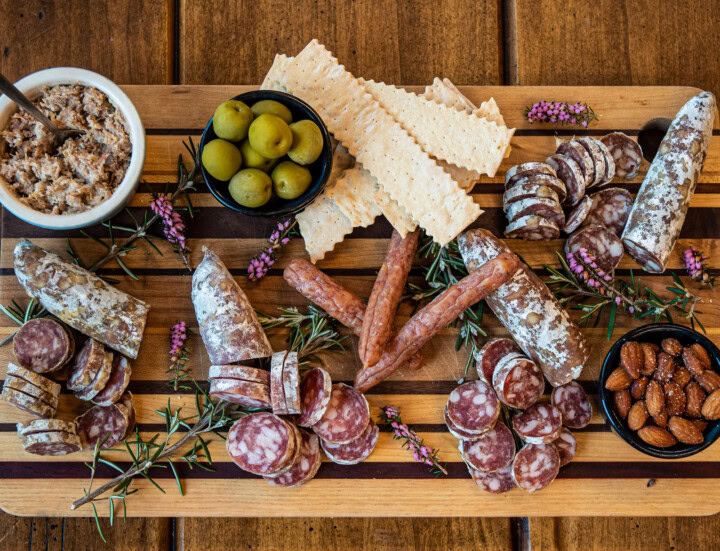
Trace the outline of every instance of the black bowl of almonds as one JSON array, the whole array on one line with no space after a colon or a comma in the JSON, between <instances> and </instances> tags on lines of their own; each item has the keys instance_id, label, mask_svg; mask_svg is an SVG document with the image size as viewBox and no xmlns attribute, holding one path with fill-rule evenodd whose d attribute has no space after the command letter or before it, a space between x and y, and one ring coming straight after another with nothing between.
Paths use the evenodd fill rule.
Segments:
<instances>
[{"instance_id":1,"label":"black bowl of almonds","mask_svg":"<svg viewBox=\"0 0 720 551\"><path fill-rule=\"evenodd\" d=\"M710 446L720 435L720 350L705 336L687 327L670 324L651 324L630 331L615 343L606 356L600 375L599 390L602 412L617 434L633 447L650 456L666 459L673 459L691 456Z\"/></svg>"}]
</instances>

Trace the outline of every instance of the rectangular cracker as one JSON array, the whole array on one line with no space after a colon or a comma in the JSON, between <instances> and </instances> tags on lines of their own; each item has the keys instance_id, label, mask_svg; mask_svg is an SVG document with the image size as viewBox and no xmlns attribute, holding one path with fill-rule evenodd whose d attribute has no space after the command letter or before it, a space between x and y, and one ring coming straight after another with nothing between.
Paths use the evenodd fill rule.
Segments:
<instances>
[{"instance_id":1,"label":"rectangular cracker","mask_svg":"<svg viewBox=\"0 0 720 551\"><path fill-rule=\"evenodd\" d=\"M325 195L334 202L339 209L350 221L353 227L366 227L373 223L376 217L383 213L373 199L373 193L375 189L375 178L367 171L358 167L355 167L344 171L333 187L326 190Z\"/></svg>"},{"instance_id":2,"label":"rectangular cracker","mask_svg":"<svg viewBox=\"0 0 720 551\"><path fill-rule=\"evenodd\" d=\"M416 229L417 225L403 207L396 201L391 198L382 188L379 183L375 179L375 190L373 194L373 199L384 216L398 233L404 238Z\"/></svg>"},{"instance_id":3,"label":"rectangular cracker","mask_svg":"<svg viewBox=\"0 0 720 551\"><path fill-rule=\"evenodd\" d=\"M293 59L284 54L276 54L272 65L265 77L260 87L261 90L272 90L284 92L288 92L284 84L284 73L288 65L292 63Z\"/></svg>"},{"instance_id":4,"label":"rectangular cracker","mask_svg":"<svg viewBox=\"0 0 720 551\"><path fill-rule=\"evenodd\" d=\"M300 213L295 216L305 243L305 247L313 263L324 258L326 253L332 251L337 243L342 242L347 234L351 233L353 229L351 222L340 210L335 203L323 193Z\"/></svg>"}]
</instances>

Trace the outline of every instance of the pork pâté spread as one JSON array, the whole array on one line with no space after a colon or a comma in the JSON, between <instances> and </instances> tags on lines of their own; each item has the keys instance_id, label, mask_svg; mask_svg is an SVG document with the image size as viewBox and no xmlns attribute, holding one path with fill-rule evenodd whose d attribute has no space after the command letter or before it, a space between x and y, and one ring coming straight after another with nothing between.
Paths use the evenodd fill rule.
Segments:
<instances>
[{"instance_id":1,"label":"pork p\u00e2t\u00e9 spread","mask_svg":"<svg viewBox=\"0 0 720 551\"><path fill-rule=\"evenodd\" d=\"M99 205L108 199L123 179L130 161L132 149L126 122L121 112L98 89L78 84L45 87L40 97L33 103L60 128L83 129L86 133L78 137L67 139L57 151L53 151L53 134L26 112L20 109L12 117L8 126L0 135L0 183L13 190L22 202L39 212L60 215L81 213Z\"/></svg>"}]
</instances>

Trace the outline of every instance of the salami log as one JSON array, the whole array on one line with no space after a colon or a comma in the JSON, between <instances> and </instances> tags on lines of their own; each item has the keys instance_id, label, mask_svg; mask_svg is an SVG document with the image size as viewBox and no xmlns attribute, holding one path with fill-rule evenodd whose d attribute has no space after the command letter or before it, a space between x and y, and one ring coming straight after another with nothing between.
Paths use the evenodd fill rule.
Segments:
<instances>
[{"instance_id":1,"label":"salami log","mask_svg":"<svg viewBox=\"0 0 720 551\"><path fill-rule=\"evenodd\" d=\"M25 412L38 417L51 418L55 416L56 412L55 408L39 399L21 391L12 389L6 382L3 386L2 393L0 397L11 405Z\"/></svg>"},{"instance_id":2,"label":"salami log","mask_svg":"<svg viewBox=\"0 0 720 551\"><path fill-rule=\"evenodd\" d=\"M40 318L27 321L17 332L13 338L13 345L15 357L20 365L37 373L47 373L55 371L63 367L69 360L73 337L68 330L55 320L48 318Z\"/></svg>"},{"instance_id":3,"label":"salami log","mask_svg":"<svg viewBox=\"0 0 720 551\"><path fill-rule=\"evenodd\" d=\"M485 472L493 472L504 468L511 464L515 455L515 442L511 431L501 422L497 422L494 427L477 439L473 440L461 440L459 444L459 450L464 461L474 469Z\"/></svg>"},{"instance_id":4,"label":"salami log","mask_svg":"<svg viewBox=\"0 0 720 551\"><path fill-rule=\"evenodd\" d=\"M93 403L103 406L108 406L119 401L129 384L132 371L129 361L123 356L119 354L114 354L112 362L112 366L110 376L102 391L92 398Z\"/></svg>"},{"instance_id":5,"label":"salami log","mask_svg":"<svg viewBox=\"0 0 720 551\"><path fill-rule=\"evenodd\" d=\"M578 165L583 176L583 179L586 187L591 187L594 175L594 167L592 158L580 142L573 140L561 143L556 149L556 154L564 155L574 160Z\"/></svg>"},{"instance_id":6,"label":"salami log","mask_svg":"<svg viewBox=\"0 0 720 551\"><path fill-rule=\"evenodd\" d=\"M571 321L567 312L559 303L549 289L529 267L522 264L510 280L486 297L486 303L509 332L520 348L541 368L549 382L554 386L562 385L579 376L590 354L590 347L580 329ZM461 235L458 242L463 259L470 273L484 263L509 249L498 239L486 230L479 229L469 231Z\"/></svg>"},{"instance_id":7,"label":"salami log","mask_svg":"<svg viewBox=\"0 0 720 551\"><path fill-rule=\"evenodd\" d=\"M272 350L255 312L244 293L215 252L204 246L204 258L195 270L192 283L192 299L202 338L212 364L225 364L272 356Z\"/></svg>"},{"instance_id":8,"label":"salami log","mask_svg":"<svg viewBox=\"0 0 720 551\"><path fill-rule=\"evenodd\" d=\"M282 473L290 469L297 450L296 434L291 425L279 417L271 413L259 412L242 417L234 423L228 433L226 443L227 450L232 460L242 469L251 473L263 476Z\"/></svg>"},{"instance_id":9,"label":"salami log","mask_svg":"<svg viewBox=\"0 0 720 551\"><path fill-rule=\"evenodd\" d=\"M251 382L256 382L270 385L270 374L267 370L258 368L236 365L215 365L209 367L209 380L218 379L236 379Z\"/></svg>"},{"instance_id":10,"label":"salami log","mask_svg":"<svg viewBox=\"0 0 720 551\"><path fill-rule=\"evenodd\" d=\"M605 145L611 156L615 169L615 174L626 179L631 179L635 177L641 165L643 155L642 150L638 143L623 133L619 132L615 132L606 135L600 141Z\"/></svg>"},{"instance_id":11,"label":"salami log","mask_svg":"<svg viewBox=\"0 0 720 551\"><path fill-rule=\"evenodd\" d=\"M14 252L15 275L30 296L37 298L44 307L57 318L82 333L133 359L137 357L146 325L149 305L110 285L94 274L74 264L63 261L59 256L42 249L25 240L21 240L16 246Z\"/></svg>"},{"instance_id":12,"label":"salami log","mask_svg":"<svg viewBox=\"0 0 720 551\"><path fill-rule=\"evenodd\" d=\"M560 412L562 416L562 421L565 426L575 429L580 429L589 425L592 415L592 406L583 388L579 383L573 381L565 385L553 389L551 396L551 402Z\"/></svg>"},{"instance_id":13,"label":"salami log","mask_svg":"<svg viewBox=\"0 0 720 551\"><path fill-rule=\"evenodd\" d=\"M558 437L562 428L562 416L559 409L550 404L536 404L522 412L518 413L513 416L513 428L520 438L529 443L534 444L543 444L550 443Z\"/></svg>"},{"instance_id":14,"label":"salami log","mask_svg":"<svg viewBox=\"0 0 720 551\"><path fill-rule=\"evenodd\" d=\"M271 395L269 386L263 383L251 382L234 379L214 379L210 381L210 396L247 407L251 408L268 409L272 409Z\"/></svg>"},{"instance_id":15,"label":"salami log","mask_svg":"<svg viewBox=\"0 0 720 551\"><path fill-rule=\"evenodd\" d=\"M533 405L543 394L545 383L542 372L536 364L520 353L511 353L503 358L498 364L494 372L493 381L493 386L501 402L513 408L525 409Z\"/></svg>"},{"instance_id":16,"label":"salami log","mask_svg":"<svg viewBox=\"0 0 720 551\"><path fill-rule=\"evenodd\" d=\"M507 238L517 238L531 241L535 241L556 239L560 234L560 229L557 224L540 216L534 215L528 215L520 218L509 224L504 233Z\"/></svg>"},{"instance_id":17,"label":"salami log","mask_svg":"<svg viewBox=\"0 0 720 551\"><path fill-rule=\"evenodd\" d=\"M556 202L561 203L558 194L550 187L544 184L532 183L527 183L523 184L518 184L505 191L503 195L503 208L506 213L513 203L525 200L531 198L539 198L550 199Z\"/></svg>"},{"instance_id":18,"label":"salami log","mask_svg":"<svg viewBox=\"0 0 720 551\"><path fill-rule=\"evenodd\" d=\"M420 230L418 229L404 238L394 229L385 258L377 276L363 316L363 320L358 347L359 356L364 366L374 366L380 359L385 345L391 333L398 305L402 296L410 269L411 269L417 246Z\"/></svg>"},{"instance_id":19,"label":"salami log","mask_svg":"<svg viewBox=\"0 0 720 551\"><path fill-rule=\"evenodd\" d=\"M679 235L700 175L702 171L711 137L716 108L715 97L709 92L702 92L687 102L676 116L663 140L638 193L622 236L622 242L629 254L649 273L662 273L665 269L671 252Z\"/></svg>"},{"instance_id":20,"label":"salami log","mask_svg":"<svg viewBox=\"0 0 720 551\"><path fill-rule=\"evenodd\" d=\"M500 470L492 472L483 472L468 466L471 475L478 487L484 491L491 493L498 494L508 492L517 486L512 476L512 465Z\"/></svg>"},{"instance_id":21,"label":"salami log","mask_svg":"<svg viewBox=\"0 0 720 551\"><path fill-rule=\"evenodd\" d=\"M577 451L577 441L571 431L564 427L563 427L557 439L550 444L550 445L554 447L558 453L560 461L560 467L565 466L573 460Z\"/></svg>"},{"instance_id":22,"label":"salami log","mask_svg":"<svg viewBox=\"0 0 720 551\"><path fill-rule=\"evenodd\" d=\"M585 149L592 159L592 168L591 172L592 176L591 182L587 185L590 187L595 187L602 184L606 177L605 159L601 148L597 145L598 141L590 137L584 137L578 140L578 141Z\"/></svg>"},{"instance_id":23,"label":"salami log","mask_svg":"<svg viewBox=\"0 0 720 551\"><path fill-rule=\"evenodd\" d=\"M311 427L320 421L326 410L329 404L332 391L332 381L330 375L324 370L320 368L313 368L305 373L300 384L301 406L301 412L296 421L299 426L306 427Z\"/></svg>"},{"instance_id":24,"label":"salami log","mask_svg":"<svg viewBox=\"0 0 720 551\"><path fill-rule=\"evenodd\" d=\"M44 456L61 456L77 452L81 450L81 444L80 439L77 434L61 431L55 431L29 435L22 438L22 442L24 450L29 453Z\"/></svg>"},{"instance_id":25,"label":"salami log","mask_svg":"<svg viewBox=\"0 0 720 551\"><path fill-rule=\"evenodd\" d=\"M319 421L312 427L314 432L324 441L335 444L346 444L361 436L370 421L369 406L365 397L352 387L341 383L333 384L330 401L325 412Z\"/></svg>"},{"instance_id":26,"label":"salami log","mask_svg":"<svg viewBox=\"0 0 720 551\"><path fill-rule=\"evenodd\" d=\"M529 492L535 492L548 486L557 476L560 466L560 461L558 453L554 446L547 444L526 444L517 454L512 466L512 475L518 487Z\"/></svg>"},{"instance_id":27,"label":"salami log","mask_svg":"<svg viewBox=\"0 0 720 551\"><path fill-rule=\"evenodd\" d=\"M559 202L563 202L566 200L567 192L565 185L557 176L548 174L531 174L524 176L513 183L506 186L506 191L512 191L516 186L540 185L546 186L553 190L558 196Z\"/></svg>"},{"instance_id":28,"label":"salami log","mask_svg":"<svg viewBox=\"0 0 720 551\"><path fill-rule=\"evenodd\" d=\"M540 216L552 222L561 227L565 224L565 216L559 202L551 199L539 198L535 197L516 202L511 204L508 209L507 214L508 221L511 223L525 216L536 215Z\"/></svg>"},{"instance_id":29,"label":"salami log","mask_svg":"<svg viewBox=\"0 0 720 551\"><path fill-rule=\"evenodd\" d=\"M621 235L627 222L633 203L633 198L629 191L622 188L607 188L589 196L592 202L591 207L582 224L587 225L597 224L606 226L617 235Z\"/></svg>"},{"instance_id":30,"label":"salami log","mask_svg":"<svg viewBox=\"0 0 720 551\"><path fill-rule=\"evenodd\" d=\"M565 252L567 257L570 253L576 255L583 249L595 258L595 262L600 269L607 273L611 273L617 266L620 262L623 256L623 245L618 236L611 230L607 227L595 224L586 226L575 232L566 240L565 247Z\"/></svg>"},{"instance_id":31,"label":"salami log","mask_svg":"<svg viewBox=\"0 0 720 551\"><path fill-rule=\"evenodd\" d=\"M585 196L580 201L573 209L568 216L565 224L563 230L565 233L570 234L580 228L592 209L593 201L590 196Z\"/></svg>"},{"instance_id":32,"label":"salami log","mask_svg":"<svg viewBox=\"0 0 720 551\"><path fill-rule=\"evenodd\" d=\"M476 366L479 378L484 381L492 384L493 374L497 365L504 357L513 352L520 352L520 349L512 339L506 338L492 338L485 343L475 354Z\"/></svg>"},{"instance_id":33,"label":"salami log","mask_svg":"<svg viewBox=\"0 0 720 551\"><path fill-rule=\"evenodd\" d=\"M571 158L564 155L551 155L545 160L556 172L558 177L563 183L566 189L566 197L563 203L571 207L575 205L582 199L585 194L585 181L579 165L576 161Z\"/></svg>"},{"instance_id":34,"label":"salami log","mask_svg":"<svg viewBox=\"0 0 720 551\"><path fill-rule=\"evenodd\" d=\"M440 294L411 318L388 343L379 362L375 366L362 368L358 373L355 380L355 387L362 392L367 390L387 377L400 367L441 329L453 321L468 308L483 299L505 282L509 280L518 268L520 262L513 253L505 253L493 259Z\"/></svg>"},{"instance_id":35,"label":"salami log","mask_svg":"<svg viewBox=\"0 0 720 551\"><path fill-rule=\"evenodd\" d=\"M316 474L321 464L321 454L319 440L317 436L301 430L299 432L301 436L301 441L299 453L290 469L285 472L274 477L265 477L265 480L272 485L287 487L298 487L310 481Z\"/></svg>"},{"instance_id":36,"label":"salami log","mask_svg":"<svg viewBox=\"0 0 720 551\"><path fill-rule=\"evenodd\" d=\"M113 362L114 356L113 352L106 350L104 353L103 362L101 367L91 384L86 387L74 391L76 397L82 400L89 401L96 397L105 387L109 380L113 369Z\"/></svg>"},{"instance_id":37,"label":"salami log","mask_svg":"<svg viewBox=\"0 0 720 551\"><path fill-rule=\"evenodd\" d=\"M448 415L448 408L446 403L444 410L444 421L447 427L450 434L459 440L474 440L481 436L484 433L470 432L466 431L455 425Z\"/></svg>"},{"instance_id":38,"label":"salami log","mask_svg":"<svg viewBox=\"0 0 720 551\"><path fill-rule=\"evenodd\" d=\"M105 355L105 346L100 342L92 338L87 340L75 358L67 381L67 385L70 390L80 390L88 386L93 382L103 366Z\"/></svg>"},{"instance_id":39,"label":"salami log","mask_svg":"<svg viewBox=\"0 0 720 551\"><path fill-rule=\"evenodd\" d=\"M376 447L379 435L379 429L375 422L371 419L361 436L349 443L345 444L333 444L323 440L321 443L322 448L329 459L335 463L345 465L352 465L362 462L370 456Z\"/></svg>"},{"instance_id":40,"label":"salami log","mask_svg":"<svg viewBox=\"0 0 720 551\"><path fill-rule=\"evenodd\" d=\"M7 369L7 376L12 376L16 378L24 380L36 386L41 389L54 395L59 395L61 391L61 385L45 377L27 369L9 362Z\"/></svg>"},{"instance_id":41,"label":"salami log","mask_svg":"<svg viewBox=\"0 0 720 551\"><path fill-rule=\"evenodd\" d=\"M551 166L546 163L538 162L529 162L523 164L514 166L507 171L505 177L505 184L506 188L509 188L522 178L529 175L544 174L555 176L555 172Z\"/></svg>"},{"instance_id":42,"label":"salami log","mask_svg":"<svg viewBox=\"0 0 720 551\"><path fill-rule=\"evenodd\" d=\"M128 428L129 422L129 416L126 408L114 405L108 406L95 406L75 419L78 431L83 448L90 448L95 446L97 442L101 442L101 449L108 449L113 447L122 440Z\"/></svg>"},{"instance_id":43,"label":"salami log","mask_svg":"<svg viewBox=\"0 0 720 551\"><path fill-rule=\"evenodd\" d=\"M452 391L447 401L447 412L449 420L462 431L479 436L491 429L497 421L500 411L500 404L494 391L489 384L479 380L464 383Z\"/></svg>"}]
</instances>

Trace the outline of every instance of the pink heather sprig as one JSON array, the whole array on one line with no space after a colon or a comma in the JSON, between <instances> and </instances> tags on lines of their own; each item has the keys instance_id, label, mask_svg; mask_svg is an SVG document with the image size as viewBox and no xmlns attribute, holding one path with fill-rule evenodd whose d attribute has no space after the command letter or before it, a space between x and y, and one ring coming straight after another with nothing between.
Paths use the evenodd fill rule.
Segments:
<instances>
[{"instance_id":1,"label":"pink heather sprig","mask_svg":"<svg viewBox=\"0 0 720 551\"><path fill-rule=\"evenodd\" d=\"M526 108L525 112L528 119L531 123L536 122L542 122L561 125L574 124L587 128L590 122L594 120L599 120L600 116L595 113L586 103L577 102L573 104L569 104L565 102L539 101Z\"/></svg>"},{"instance_id":2,"label":"pink heather sprig","mask_svg":"<svg viewBox=\"0 0 720 551\"><path fill-rule=\"evenodd\" d=\"M288 219L283 222L279 222L269 238L267 246L257 255L252 258L247 269L249 281L256 281L264 277L277 260L276 253L282 247L290 242L292 233L298 223L295 219Z\"/></svg>"},{"instance_id":3,"label":"pink heather sprig","mask_svg":"<svg viewBox=\"0 0 720 551\"><path fill-rule=\"evenodd\" d=\"M426 446L416 432L403 423L400 414L399 408L394 406L385 406L381 408L380 421L389 424L393 430L393 439L398 440L404 440L402 446L405 447L413 453L413 457L416 462L424 463L430 467L430 471L434 474L448 474L446 469L440 462L437 456L438 451Z\"/></svg>"},{"instance_id":4,"label":"pink heather sprig","mask_svg":"<svg viewBox=\"0 0 720 551\"><path fill-rule=\"evenodd\" d=\"M188 378L187 367L186 363L189 359L189 354L188 335L189 331L186 326L186 322L177 322L171 329L169 357L170 355L170 365L167 372L173 374L173 379L171 383L175 392L179 389L190 390L189 386L181 384L182 381Z\"/></svg>"},{"instance_id":5,"label":"pink heather sprig","mask_svg":"<svg viewBox=\"0 0 720 551\"><path fill-rule=\"evenodd\" d=\"M630 313L634 315L635 309L635 304L633 300L625 295L625 293L614 285L614 279L612 275L605 272L597 265L596 258L585 249L581 247L577 250L577 255L573 253L568 253L567 258L568 266L577 279L582 282L598 294L613 297L617 306L621 306L624 302L626 304Z\"/></svg>"},{"instance_id":6,"label":"pink heather sprig","mask_svg":"<svg viewBox=\"0 0 720 551\"><path fill-rule=\"evenodd\" d=\"M710 273L706 266L706 262L710 259L703 252L698 250L694 245L684 251L683 258L688 274L690 278L704 285L708 285L710 288L714 288L715 283L718 276Z\"/></svg>"},{"instance_id":7,"label":"pink heather sprig","mask_svg":"<svg viewBox=\"0 0 720 551\"><path fill-rule=\"evenodd\" d=\"M169 243L173 244L185 263L189 266L189 255L190 251L187 247L187 239L185 235L186 227L179 212L175 210L172 204L166 196L159 196L150 203L150 209L162 219L163 223L164 234Z\"/></svg>"}]
</instances>

